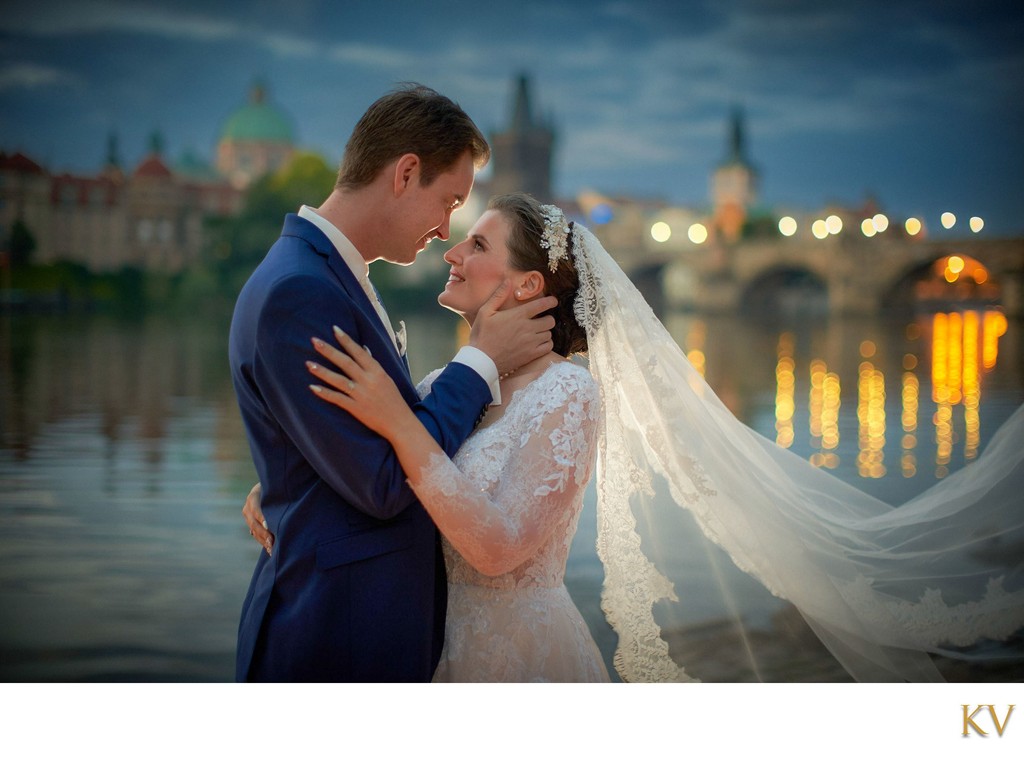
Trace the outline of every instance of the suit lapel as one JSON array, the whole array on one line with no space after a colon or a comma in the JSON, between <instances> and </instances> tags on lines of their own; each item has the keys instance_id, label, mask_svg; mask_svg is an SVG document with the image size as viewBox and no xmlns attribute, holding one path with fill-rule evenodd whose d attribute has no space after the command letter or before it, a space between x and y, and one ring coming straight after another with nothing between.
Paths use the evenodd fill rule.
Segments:
<instances>
[{"instance_id":1,"label":"suit lapel","mask_svg":"<svg viewBox=\"0 0 1024 759\"><path fill-rule=\"evenodd\" d=\"M380 342L390 349L390 355L404 371L405 378L411 382L411 375L406 356L398 354L390 335L382 323L374 306L351 270L323 232L314 224L296 214L287 214L283 234L298 237L308 243L325 261L331 273L353 303L363 315L366 326L375 331L380 338Z\"/></svg>"}]
</instances>

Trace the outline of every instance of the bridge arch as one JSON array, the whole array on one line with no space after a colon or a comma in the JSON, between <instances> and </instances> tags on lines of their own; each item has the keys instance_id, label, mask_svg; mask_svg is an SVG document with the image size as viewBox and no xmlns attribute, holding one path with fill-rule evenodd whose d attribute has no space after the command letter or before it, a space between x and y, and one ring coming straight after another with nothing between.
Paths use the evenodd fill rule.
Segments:
<instances>
[{"instance_id":1,"label":"bridge arch","mask_svg":"<svg viewBox=\"0 0 1024 759\"><path fill-rule=\"evenodd\" d=\"M981 305L993 305L1001 302L1003 293L998 274L980 260L967 254L946 250L937 250L930 260L923 260L905 268L885 286L881 293L880 303L886 310L927 310L932 307L946 307L952 302Z\"/></svg>"},{"instance_id":2,"label":"bridge arch","mask_svg":"<svg viewBox=\"0 0 1024 759\"><path fill-rule=\"evenodd\" d=\"M825 314L829 309L829 287L826 279L809 267L793 264L781 264L763 269L745 283L739 292L739 305L742 311L749 314L782 314L786 315Z\"/></svg>"}]
</instances>

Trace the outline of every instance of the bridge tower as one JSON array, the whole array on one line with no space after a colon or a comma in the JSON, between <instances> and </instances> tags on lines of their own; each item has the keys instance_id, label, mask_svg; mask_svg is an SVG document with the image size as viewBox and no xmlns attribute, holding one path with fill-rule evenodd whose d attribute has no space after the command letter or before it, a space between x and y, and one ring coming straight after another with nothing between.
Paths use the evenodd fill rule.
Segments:
<instances>
[{"instance_id":1,"label":"bridge tower","mask_svg":"<svg viewBox=\"0 0 1024 759\"><path fill-rule=\"evenodd\" d=\"M733 111L729 127L726 156L713 173L711 180L711 198L713 209L712 224L725 243L736 243L740 238L749 210L756 201L757 172L747 157L745 148L743 112L737 106Z\"/></svg>"}]
</instances>

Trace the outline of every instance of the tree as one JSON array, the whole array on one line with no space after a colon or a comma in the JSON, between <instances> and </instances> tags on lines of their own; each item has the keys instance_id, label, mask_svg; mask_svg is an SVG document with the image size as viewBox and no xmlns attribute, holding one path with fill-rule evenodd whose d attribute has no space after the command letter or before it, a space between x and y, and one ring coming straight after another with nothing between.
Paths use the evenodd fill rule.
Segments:
<instances>
[{"instance_id":1,"label":"tree","mask_svg":"<svg viewBox=\"0 0 1024 759\"><path fill-rule=\"evenodd\" d=\"M297 153L289 163L277 172L255 181L248 189L242 210L238 216L217 222L216 229L211 230L210 251L221 285L233 297L279 235L285 214L296 212L302 204L319 205L330 193L334 187L335 173L320 156L312 153Z\"/></svg>"},{"instance_id":2,"label":"tree","mask_svg":"<svg viewBox=\"0 0 1024 759\"><path fill-rule=\"evenodd\" d=\"M32 254L36 248L36 240L31 231L20 217L13 222L8 240L8 250L10 254L10 260L13 267L20 267L29 263Z\"/></svg>"}]
</instances>

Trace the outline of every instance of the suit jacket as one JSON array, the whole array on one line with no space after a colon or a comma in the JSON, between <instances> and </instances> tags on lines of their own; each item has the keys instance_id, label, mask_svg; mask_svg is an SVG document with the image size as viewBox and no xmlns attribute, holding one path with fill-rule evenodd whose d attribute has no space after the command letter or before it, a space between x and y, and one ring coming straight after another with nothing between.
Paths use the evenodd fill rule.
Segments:
<instances>
[{"instance_id":1,"label":"suit jacket","mask_svg":"<svg viewBox=\"0 0 1024 759\"><path fill-rule=\"evenodd\" d=\"M232 321L229 348L232 378L263 493L262 509L275 539L272 558L261 551L241 613L235 674L238 680L305 681L426 681L431 677L442 647L446 606L446 584L438 532L410 489L389 443L343 411L317 398L308 388L315 379L305 368L305 360L322 360L310 344L314 335L333 343L332 325L338 326L367 348L394 380L408 403L442 448L452 457L479 420L491 398L487 383L468 367L453 362L438 376L427 399L419 401L404 358L400 357L356 278L324 234L311 222L289 213L281 235L240 292Z\"/></svg>"}]
</instances>

